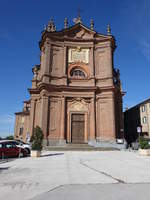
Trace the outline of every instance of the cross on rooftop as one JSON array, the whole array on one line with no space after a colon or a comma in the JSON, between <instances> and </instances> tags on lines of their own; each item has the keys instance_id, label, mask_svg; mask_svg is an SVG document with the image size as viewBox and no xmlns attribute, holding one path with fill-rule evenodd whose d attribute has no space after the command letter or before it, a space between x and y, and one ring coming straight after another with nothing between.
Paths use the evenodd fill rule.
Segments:
<instances>
[{"instance_id":1,"label":"cross on rooftop","mask_svg":"<svg viewBox=\"0 0 150 200\"><path fill-rule=\"evenodd\" d=\"M78 17L76 18L81 18L81 13L83 10L79 8L77 9Z\"/></svg>"}]
</instances>

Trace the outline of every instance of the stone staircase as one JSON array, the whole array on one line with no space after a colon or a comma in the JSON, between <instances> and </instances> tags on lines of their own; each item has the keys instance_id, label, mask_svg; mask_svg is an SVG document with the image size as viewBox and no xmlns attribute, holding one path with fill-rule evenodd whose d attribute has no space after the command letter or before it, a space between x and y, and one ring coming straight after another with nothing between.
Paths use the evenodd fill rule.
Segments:
<instances>
[{"instance_id":1,"label":"stone staircase","mask_svg":"<svg viewBox=\"0 0 150 200\"><path fill-rule=\"evenodd\" d=\"M87 144L67 144L64 146L46 146L45 145L44 150L55 151L109 151L118 150L120 149L109 147L94 147Z\"/></svg>"}]
</instances>

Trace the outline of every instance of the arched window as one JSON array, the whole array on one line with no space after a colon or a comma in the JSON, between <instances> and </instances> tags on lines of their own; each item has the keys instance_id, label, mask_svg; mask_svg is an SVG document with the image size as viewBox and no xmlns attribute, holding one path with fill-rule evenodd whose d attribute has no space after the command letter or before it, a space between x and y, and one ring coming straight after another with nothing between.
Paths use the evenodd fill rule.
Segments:
<instances>
[{"instance_id":1,"label":"arched window","mask_svg":"<svg viewBox=\"0 0 150 200\"><path fill-rule=\"evenodd\" d=\"M70 76L73 77L74 77L81 78L79 77L84 78L86 76L84 72L81 70L76 68L76 69L71 70Z\"/></svg>"}]
</instances>

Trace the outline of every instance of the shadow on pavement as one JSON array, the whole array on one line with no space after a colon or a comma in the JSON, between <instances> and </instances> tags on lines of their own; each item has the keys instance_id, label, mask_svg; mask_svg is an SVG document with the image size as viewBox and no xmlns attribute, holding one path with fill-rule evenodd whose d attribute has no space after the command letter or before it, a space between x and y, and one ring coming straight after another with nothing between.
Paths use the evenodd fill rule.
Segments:
<instances>
[{"instance_id":1,"label":"shadow on pavement","mask_svg":"<svg viewBox=\"0 0 150 200\"><path fill-rule=\"evenodd\" d=\"M0 159L0 164L1 164L13 161L19 158L2 158L4 159Z\"/></svg>"},{"instance_id":2,"label":"shadow on pavement","mask_svg":"<svg viewBox=\"0 0 150 200\"><path fill-rule=\"evenodd\" d=\"M0 172L4 171L9 169L11 167L0 167Z\"/></svg>"},{"instance_id":3,"label":"shadow on pavement","mask_svg":"<svg viewBox=\"0 0 150 200\"><path fill-rule=\"evenodd\" d=\"M41 157L47 157L52 156L63 155L65 153L51 153L49 154L41 155Z\"/></svg>"}]
</instances>

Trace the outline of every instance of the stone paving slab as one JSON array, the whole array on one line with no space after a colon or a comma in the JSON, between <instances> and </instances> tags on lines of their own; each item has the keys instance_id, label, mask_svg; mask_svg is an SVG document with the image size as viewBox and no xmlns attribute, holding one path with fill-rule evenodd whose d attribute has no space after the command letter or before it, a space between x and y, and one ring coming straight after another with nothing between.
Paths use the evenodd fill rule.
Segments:
<instances>
[{"instance_id":1,"label":"stone paving slab","mask_svg":"<svg viewBox=\"0 0 150 200\"><path fill-rule=\"evenodd\" d=\"M150 164L150 157L143 157L138 155L138 153L132 152L122 152L120 155L120 152L117 152L109 157L109 153L107 152L103 152L103 156L99 156L96 160L93 159L82 161L84 165L92 169L96 170L105 174L109 174L112 177L119 180L120 182L131 183L150 183L150 172L149 168ZM104 156L108 158L109 159L104 159Z\"/></svg>"},{"instance_id":2,"label":"stone paving slab","mask_svg":"<svg viewBox=\"0 0 150 200\"><path fill-rule=\"evenodd\" d=\"M43 152L43 156L39 158L25 158L17 159L11 162L0 164L0 199L15 200L29 200L37 196L46 192L54 189L60 186L77 184L75 185L98 184L112 184L125 183L123 184L132 183L150 183L150 172L149 168L150 164L150 157L140 157L137 153L133 152L118 151L100 152L73 152Z\"/></svg>"},{"instance_id":3,"label":"stone paving slab","mask_svg":"<svg viewBox=\"0 0 150 200\"><path fill-rule=\"evenodd\" d=\"M93 184L91 185L68 185L60 186L51 191L49 191L40 195L39 195L31 200L60 200L58 199L65 200L114 200L149 200L150 198L150 194L149 190L150 184Z\"/></svg>"}]
</instances>

